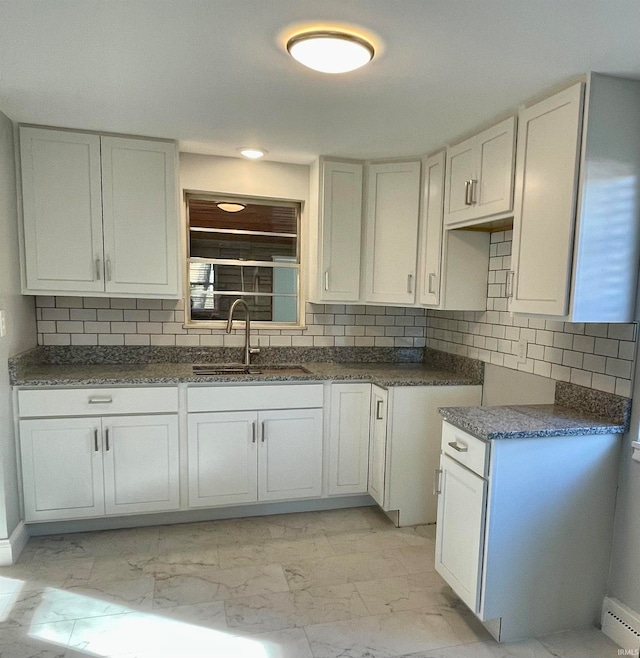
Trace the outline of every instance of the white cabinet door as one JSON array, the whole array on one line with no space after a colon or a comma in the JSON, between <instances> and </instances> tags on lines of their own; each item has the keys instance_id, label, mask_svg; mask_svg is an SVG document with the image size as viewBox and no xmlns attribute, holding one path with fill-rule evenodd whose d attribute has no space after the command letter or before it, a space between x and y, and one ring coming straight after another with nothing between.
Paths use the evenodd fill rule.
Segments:
<instances>
[{"instance_id":1,"label":"white cabinet door","mask_svg":"<svg viewBox=\"0 0 640 658\"><path fill-rule=\"evenodd\" d=\"M188 422L188 460L189 482L189 507L224 505L228 504L252 502L257 501L257 417L255 412L218 412L190 414Z\"/></svg>"},{"instance_id":2,"label":"white cabinet door","mask_svg":"<svg viewBox=\"0 0 640 658\"><path fill-rule=\"evenodd\" d=\"M329 495L363 493L367 492L369 453L369 439L371 384L331 384L331 417L329 447Z\"/></svg>"},{"instance_id":3,"label":"white cabinet door","mask_svg":"<svg viewBox=\"0 0 640 658\"><path fill-rule=\"evenodd\" d=\"M179 505L179 452L177 415L160 416L103 417L103 432L105 508L107 514L141 513L177 509Z\"/></svg>"},{"instance_id":4,"label":"white cabinet door","mask_svg":"<svg viewBox=\"0 0 640 658\"><path fill-rule=\"evenodd\" d=\"M572 258L580 150L583 100L583 85L579 84L523 110L520 115L518 141L516 198L514 212L512 266L515 273L510 310L516 312L564 316L568 311L572 269Z\"/></svg>"},{"instance_id":5,"label":"white cabinet door","mask_svg":"<svg viewBox=\"0 0 640 658\"><path fill-rule=\"evenodd\" d=\"M20 435L25 513L25 521L31 522L100 516L104 514L101 418L73 418L24 420L20 422Z\"/></svg>"},{"instance_id":6,"label":"white cabinet door","mask_svg":"<svg viewBox=\"0 0 640 658\"><path fill-rule=\"evenodd\" d=\"M322 425L323 409L296 409L286 410L262 411L258 413L260 444L258 488L258 496L260 501L317 497L322 494L322 444L323 440Z\"/></svg>"},{"instance_id":7,"label":"white cabinet door","mask_svg":"<svg viewBox=\"0 0 640 658\"><path fill-rule=\"evenodd\" d=\"M98 135L22 127L20 134L24 234L24 268L23 292L35 294L48 291L62 292L99 292L104 290L102 229L100 139Z\"/></svg>"},{"instance_id":8,"label":"white cabinet door","mask_svg":"<svg viewBox=\"0 0 640 658\"><path fill-rule=\"evenodd\" d=\"M471 138L447 149L445 212L445 217L444 221L446 225L454 224L475 218L475 211L472 204L471 196L470 181L477 180L478 173L477 168L477 151L475 138Z\"/></svg>"},{"instance_id":9,"label":"white cabinet door","mask_svg":"<svg viewBox=\"0 0 640 658\"><path fill-rule=\"evenodd\" d=\"M385 489L387 469L387 409L388 391L373 384L371 394L371 409L370 416L371 420L369 461L368 492L382 509L387 509L385 502Z\"/></svg>"},{"instance_id":10,"label":"white cabinet door","mask_svg":"<svg viewBox=\"0 0 640 658\"><path fill-rule=\"evenodd\" d=\"M438 520L436 528L436 552L435 561L436 569L473 612L479 612L486 508L487 481L463 467L446 455L442 455L438 506Z\"/></svg>"},{"instance_id":11,"label":"white cabinet door","mask_svg":"<svg viewBox=\"0 0 640 658\"><path fill-rule=\"evenodd\" d=\"M177 212L175 171L176 165L175 145L171 143L103 136L101 140L106 290L113 293L133 293L141 295L174 296L178 294Z\"/></svg>"},{"instance_id":12,"label":"white cabinet door","mask_svg":"<svg viewBox=\"0 0 640 658\"><path fill-rule=\"evenodd\" d=\"M425 164L420 256L420 266L418 288L418 300L422 305L438 305L440 296L442 245L444 180L445 170L445 152L441 151L427 160Z\"/></svg>"},{"instance_id":13,"label":"white cabinet door","mask_svg":"<svg viewBox=\"0 0 640 658\"><path fill-rule=\"evenodd\" d=\"M420 189L420 161L388 164L373 164L368 167L368 184L366 228L365 301L378 304L413 304L415 300L415 288Z\"/></svg>"},{"instance_id":14,"label":"white cabinet door","mask_svg":"<svg viewBox=\"0 0 640 658\"><path fill-rule=\"evenodd\" d=\"M362 176L363 168L362 164L324 161L321 166L321 207L320 211L321 233L321 264L319 274L320 302L333 302L358 301L360 296L360 270L362 215Z\"/></svg>"}]
</instances>

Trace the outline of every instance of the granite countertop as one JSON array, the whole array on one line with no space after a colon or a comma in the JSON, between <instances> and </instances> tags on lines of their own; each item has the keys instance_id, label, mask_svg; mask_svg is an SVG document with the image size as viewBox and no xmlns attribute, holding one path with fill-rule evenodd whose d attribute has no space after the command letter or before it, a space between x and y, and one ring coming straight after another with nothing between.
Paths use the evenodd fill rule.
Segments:
<instances>
[{"instance_id":1,"label":"granite countertop","mask_svg":"<svg viewBox=\"0 0 640 658\"><path fill-rule=\"evenodd\" d=\"M164 363L141 363L59 364L35 363L26 365L19 369L12 378L12 385L31 386L88 385L93 386L127 384L222 383L284 381L361 381L370 382L383 386L429 386L481 384L482 380L472 376L422 363L355 363L295 362L311 372L300 374L202 375L193 375L192 363Z\"/></svg>"},{"instance_id":2,"label":"granite countertop","mask_svg":"<svg viewBox=\"0 0 640 658\"><path fill-rule=\"evenodd\" d=\"M531 438L624 433L627 428L627 419L613 416L609 418L586 411L559 404L551 405L534 405L475 407L447 407L438 409L444 419L459 428L483 440Z\"/></svg>"}]
</instances>

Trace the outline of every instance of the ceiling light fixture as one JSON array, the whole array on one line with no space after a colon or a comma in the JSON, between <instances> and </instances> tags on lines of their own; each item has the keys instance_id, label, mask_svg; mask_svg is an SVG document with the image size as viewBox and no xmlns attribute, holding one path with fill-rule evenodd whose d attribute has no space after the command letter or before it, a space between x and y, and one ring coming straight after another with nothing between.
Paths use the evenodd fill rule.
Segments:
<instances>
[{"instance_id":1,"label":"ceiling light fixture","mask_svg":"<svg viewBox=\"0 0 640 658\"><path fill-rule=\"evenodd\" d=\"M223 201L221 202L216 202L216 207L226 212L230 213L234 213L239 212L245 209L246 205L241 203L235 202Z\"/></svg>"},{"instance_id":2,"label":"ceiling light fixture","mask_svg":"<svg viewBox=\"0 0 640 658\"><path fill-rule=\"evenodd\" d=\"M292 57L305 66L321 72L334 74L349 72L367 64L373 57L375 53L373 45L369 41L348 32L336 31L319 30L297 34L289 39L286 46L289 53Z\"/></svg>"},{"instance_id":3,"label":"ceiling light fixture","mask_svg":"<svg viewBox=\"0 0 640 658\"><path fill-rule=\"evenodd\" d=\"M238 150L242 156L251 159L258 159L263 157L267 152L266 150L252 147L242 147L238 149Z\"/></svg>"}]
</instances>

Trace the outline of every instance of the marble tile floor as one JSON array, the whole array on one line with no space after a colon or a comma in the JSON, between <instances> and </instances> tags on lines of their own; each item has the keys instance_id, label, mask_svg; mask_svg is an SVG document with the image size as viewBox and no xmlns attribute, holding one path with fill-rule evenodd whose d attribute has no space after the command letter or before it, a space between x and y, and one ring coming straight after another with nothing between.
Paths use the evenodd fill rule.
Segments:
<instances>
[{"instance_id":1,"label":"marble tile floor","mask_svg":"<svg viewBox=\"0 0 640 658\"><path fill-rule=\"evenodd\" d=\"M15 566L0 568L0 658L65 658L91 656L122 658L433 658L605 658L618 656L618 647L595 628L505 645L497 645L434 570L434 525L397 529L374 507L32 538Z\"/></svg>"}]
</instances>

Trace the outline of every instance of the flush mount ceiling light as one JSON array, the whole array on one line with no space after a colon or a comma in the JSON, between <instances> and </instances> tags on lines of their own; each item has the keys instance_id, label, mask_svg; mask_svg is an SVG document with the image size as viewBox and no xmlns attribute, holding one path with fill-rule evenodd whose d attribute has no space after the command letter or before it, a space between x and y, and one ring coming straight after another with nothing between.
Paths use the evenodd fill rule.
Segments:
<instances>
[{"instance_id":1,"label":"flush mount ceiling light","mask_svg":"<svg viewBox=\"0 0 640 658\"><path fill-rule=\"evenodd\" d=\"M242 156L251 159L258 159L263 157L267 152L266 150L252 147L242 147L238 149L238 150Z\"/></svg>"},{"instance_id":2,"label":"flush mount ceiling light","mask_svg":"<svg viewBox=\"0 0 640 658\"><path fill-rule=\"evenodd\" d=\"M320 72L335 74L349 72L367 64L373 57L375 52L372 44L360 37L346 32L338 31L317 30L298 34L289 39L286 47L291 56L303 65Z\"/></svg>"},{"instance_id":3,"label":"flush mount ceiling light","mask_svg":"<svg viewBox=\"0 0 640 658\"><path fill-rule=\"evenodd\" d=\"M226 212L230 213L234 213L239 212L245 209L246 205L241 203L235 202L224 201L222 202L216 202L216 207Z\"/></svg>"}]
</instances>

